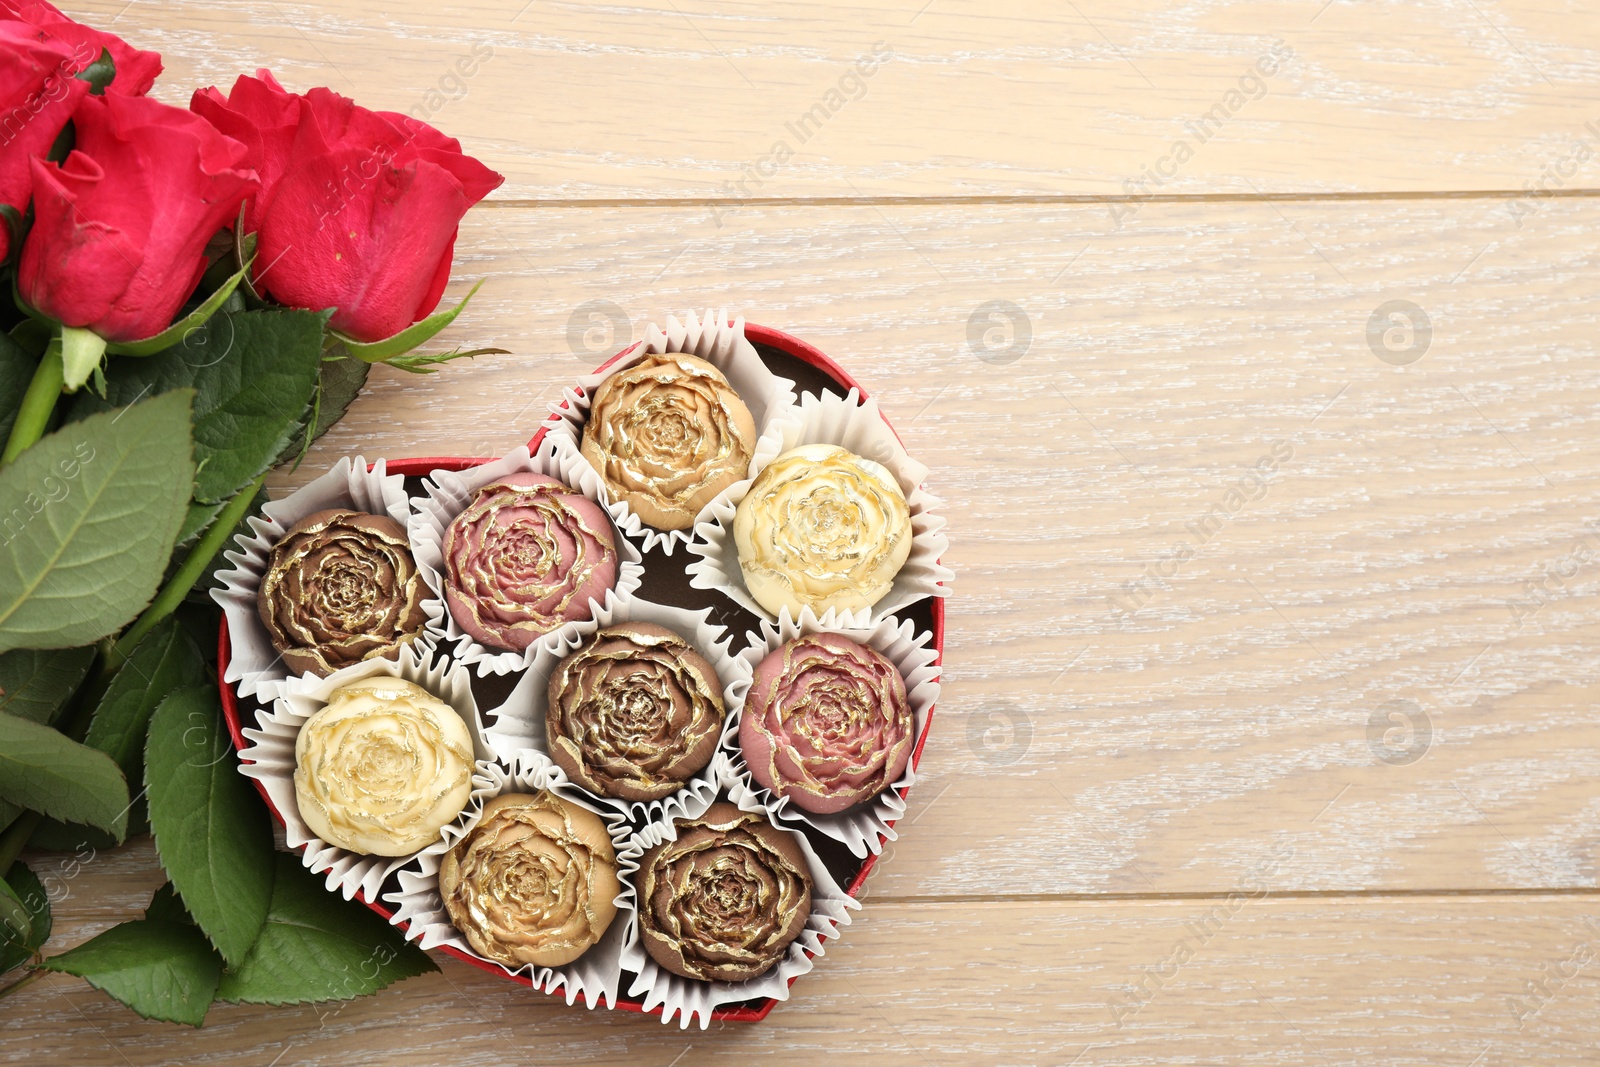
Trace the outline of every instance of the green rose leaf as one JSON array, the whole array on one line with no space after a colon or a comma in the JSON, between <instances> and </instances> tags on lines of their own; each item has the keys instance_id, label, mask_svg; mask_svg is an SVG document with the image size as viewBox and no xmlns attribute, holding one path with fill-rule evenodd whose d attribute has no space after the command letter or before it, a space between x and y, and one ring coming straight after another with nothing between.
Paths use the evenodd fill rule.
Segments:
<instances>
[{"instance_id":1,"label":"green rose leaf","mask_svg":"<svg viewBox=\"0 0 1600 1067\"><path fill-rule=\"evenodd\" d=\"M0 711L48 725L61 707L71 697L83 680L94 657L93 647L49 650L17 649L0 655Z\"/></svg>"},{"instance_id":2,"label":"green rose leaf","mask_svg":"<svg viewBox=\"0 0 1600 1067\"><path fill-rule=\"evenodd\" d=\"M196 927L177 922L153 920L125 922L64 953L43 960L43 969L79 976L145 1018L200 1026L215 995L222 972L222 961Z\"/></svg>"},{"instance_id":3,"label":"green rose leaf","mask_svg":"<svg viewBox=\"0 0 1600 1067\"><path fill-rule=\"evenodd\" d=\"M157 889L145 911L145 918L149 920L174 922L194 925L194 921L183 904L171 882L169 882Z\"/></svg>"},{"instance_id":4,"label":"green rose leaf","mask_svg":"<svg viewBox=\"0 0 1600 1067\"><path fill-rule=\"evenodd\" d=\"M312 442L319 438L344 416L364 386L370 373L371 365L356 358L324 359L319 375L319 392L317 417L313 426Z\"/></svg>"},{"instance_id":5,"label":"green rose leaf","mask_svg":"<svg viewBox=\"0 0 1600 1067\"><path fill-rule=\"evenodd\" d=\"M343 417L364 386L370 373L371 364L346 356L323 359L319 373L319 391L316 403L316 417L312 425L310 440L314 442Z\"/></svg>"},{"instance_id":6,"label":"green rose leaf","mask_svg":"<svg viewBox=\"0 0 1600 1067\"><path fill-rule=\"evenodd\" d=\"M5 881L27 910L31 923L31 935L21 943L7 940L0 944L0 973L11 970L28 961L49 936L52 922L50 902L47 892L29 867L18 861L6 872Z\"/></svg>"},{"instance_id":7,"label":"green rose leaf","mask_svg":"<svg viewBox=\"0 0 1600 1067\"><path fill-rule=\"evenodd\" d=\"M107 754L119 764L128 783L143 782L143 754L147 729L153 712L167 694L183 688L203 685L209 673L202 650L174 616L164 620L136 646L125 665L115 676L94 711L84 743ZM143 832L146 824L145 803L135 796L129 818L129 833ZM104 847L91 835L77 835L93 847Z\"/></svg>"},{"instance_id":8,"label":"green rose leaf","mask_svg":"<svg viewBox=\"0 0 1600 1067\"><path fill-rule=\"evenodd\" d=\"M265 810L250 782L239 773L222 718L216 689L207 686L178 690L162 700L150 722L145 752L145 769L150 821L159 857L186 908L230 966L238 967L263 929L273 886L273 843Z\"/></svg>"},{"instance_id":9,"label":"green rose leaf","mask_svg":"<svg viewBox=\"0 0 1600 1067\"><path fill-rule=\"evenodd\" d=\"M47 851L71 852L86 856L92 855L98 850L114 848L125 838L147 832L148 826L142 813L142 801L136 796L130 806L129 822L123 833L117 836L84 825L53 819L44 819L29 839L28 848Z\"/></svg>"},{"instance_id":10,"label":"green rose leaf","mask_svg":"<svg viewBox=\"0 0 1600 1067\"><path fill-rule=\"evenodd\" d=\"M217 995L222 1001L280 1005L356 997L380 990L398 980L439 969L424 952L405 941L400 931L360 904L344 900L324 889L320 878L305 870L297 856L281 852L276 855L276 876L267 923L243 964L226 974Z\"/></svg>"},{"instance_id":11,"label":"green rose leaf","mask_svg":"<svg viewBox=\"0 0 1600 1067\"><path fill-rule=\"evenodd\" d=\"M73 741L52 728L0 712L0 799L63 821L85 823L106 830L120 840L125 830L130 803L127 784L117 764L106 754Z\"/></svg>"},{"instance_id":12,"label":"green rose leaf","mask_svg":"<svg viewBox=\"0 0 1600 1067\"><path fill-rule=\"evenodd\" d=\"M122 628L148 603L157 588L188 505L194 475L189 432L189 412L194 393L184 390L142 401L120 411L95 414L43 438L0 471L0 588L0 653L15 648L55 648L85 645Z\"/></svg>"},{"instance_id":13,"label":"green rose leaf","mask_svg":"<svg viewBox=\"0 0 1600 1067\"><path fill-rule=\"evenodd\" d=\"M33 928L31 914L16 891L6 882L0 879L0 942L18 944L25 944L32 938Z\"/></svg>"},{"instance_id":14,"label":"green rose leaf","mask_svg":"<svg viewBox=\"0 0 1600 1067\"><path fill-rule=\"evenodd\" d=\"M0 332L0 442L8 439L18 411L34 373L38 361L7 334Z\"/></svg>"},{"instance_id":15,"label":"green rose leaf","mask_svg":"<svg viewBox=\"0 0 1600 1067\"><path fill-rule=\"evenodd\" d=\"M84 743L111 756L123 770L129 783L141 781L143 752L147 728L157 707L169 693L204 684L209 671L202 651L176 618L170 617L159 624L136 646L123 668L115 676L94 711Z\"/></svg>"},{"instance_id":16,"label":"green rose leaf","mask_svg":"<svg viewBox=\"0 0 1600 1067\"><path fill-rule=\"evenodd\" d=\"M181 547L186 546L193 542L197 536L205 530L220 512L225 505L221 503L192 503L189 507L175 543Z\"/></svg>"},{"instance_id":17,"label":"green rose leaf","mask_svg":"<svg viewBox=\"0 0 1600 1067\"><path fill-rule=\"evenodd\" d=\"M195 389L193 436L195 443L194 499L201 505L224 503L260 475L297 436L313 397L321 364L322 314L301 311L282 310L223 313L184 334L177 343L144 359L114 359L107 374L106 401L86 394L75 401L72 418L142 395L154 395L185 387ZM198 513L186 516L185 535L192 536L215 516Z\"/></svg>"},{"instance_id":18,"label":"green rose leaf","mask_svg":"<svg viewBox=\"0 0 1600 1067\"><path fill-rule=\"evenodd\" d=\"M85 677L94 657L93 647L74 649L44 650L18 649L0 655L0 711L46 725L52 725ZM52 833L76 843L92 837L108 845L116 843L111 837L82 826L74 826L47 819L30 840L34 848L53 848ZM0 800L0 827L8 826L24 809Z\"/></svg>"}]
</instances>

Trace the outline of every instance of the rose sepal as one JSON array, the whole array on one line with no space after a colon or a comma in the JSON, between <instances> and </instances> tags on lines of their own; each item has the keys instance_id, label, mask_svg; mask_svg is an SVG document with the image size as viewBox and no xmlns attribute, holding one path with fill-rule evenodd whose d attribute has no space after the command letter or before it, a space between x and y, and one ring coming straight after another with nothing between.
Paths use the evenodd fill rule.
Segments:
<instances>
[{"instance_id":1,"label":"rose sepal","mask_svg":"<svg viewBox=\"0 0 1600 1067\"><path fill-rule=\"evenodd\" d=\"M107 342L91 330L63 325L60 329L60 344L63 367L63 392L73 393L88 381L91 374L99 367L108 347Z\"/></svg>"},{"instance_id":2,"label":"rose sepal","mask_svg":"<svg viewBox=\"0 0 1600 1067\"><path fill-rule=\"evenodd\" d=\"M258 242L258 234L252 231L247 231L245 225L247 207L251 201L247 198L240 206L239 213L233 228L233 249L236 262L247 265L255 259ZM249 307L254 308L269 306L273 303L261 295L256 288L253 280L247 273L241 282L243 295Z\"/></svg>"},{"instance_id":3,"label":"rose sepal","mask_svg":"<svg viewBox=\"0 0 1600 1067\"><path fill-rule=\"evenodd\" d=\"M330 330L331 336L344 346L350 355L369 363L392 362L403 369L411 369L423 362L443 362L450 359L484 353L493 350L478 350L445 354L437 357L424 357L408 366L403 362L394 362L394 358L400 356L427 342L452 323L484 283L481 278L457 305L445 311L437 312L386 338L372 342L362 342L336 330Z\"/></svg>"},{"instance_id":4,"label":"rose sepal","mask_svg":"<svg viewBox=\"0 0 1600 1067\"><path fill-rule=\"evenodd\" d=\"M205 324L223 305L232 294L251 266L247 260L240 268L220 285L207 299L191 312L161 332L145 339L126 342L109 342L104 350L110 354L140 357L149 356L173 346L181 341L185 335Z\"/></svg>"},{"instance_id":5,"label":"rose sepal","mask_svg":"<svg viewBox=\"0 0 1600 1067\"><path fill-rule=\"evenodd\" d=\"M49 328L52 336L58 324L33 307L21 295L17 274L13 272L11 276L11 288L14 306L29 319Z\"/></svg>"},{"instance_id":6,"label":"rose sepal","mask_svg":"<svg viewBox=\"0 0 1600 1067\"><path fill-rule=\"evenodd\" d=\"M444 353L417 355L409 354L393 357L383 362L387 365L415 374L431 374L436 372L432 365L445 363L461 358L472 358L479 355L498 354L509 354L509 350L493 347L464 350L459 349Z\"/></svg>"},{"instance_id":7,"label":"rose sepal","mask_svg":"<svg viewBox=\"0 0 1600 1067\"><path fill-rule=\"evenodd\" d=\"M76 73L74 77L89 84L91 95L103 95L114 80L116 75L115 59L108 48L102 47L99 57L93 62Z\"/></svg>"},{"instance_id":8,"label":"rose sepal","mask_svg":"<svg viewBox=\"0 0 1600 1067\"><path fill-rule=\"evenodd\" d=\"M4 226L7 236L7 242L0 246L6 248L6 253L1 262L14 258L10 252L20 250L26 230L23 214L15 207L9 204L0 203L0 226Z\"/></svg>"}]
</instances>

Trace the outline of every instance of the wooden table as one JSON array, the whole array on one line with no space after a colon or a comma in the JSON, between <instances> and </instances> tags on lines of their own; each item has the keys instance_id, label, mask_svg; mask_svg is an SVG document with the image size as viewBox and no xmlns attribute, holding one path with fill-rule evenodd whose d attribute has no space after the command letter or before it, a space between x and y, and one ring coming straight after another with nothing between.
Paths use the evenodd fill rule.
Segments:
<instances>
[{"instance_id":1,"label":"wooden table","mask_svg":"<svg viewBox=\"0 0 1600 1067\"><path fill-rule=\"evenodd\" d=\"M458 964L347 1005L215 1008L201 1032L149 1023L66 976L39 981L6 1006L2 1057L21 1064L800 1063L850 1055L862 1063L1520 1065L1593 1062L1600 1035L1596 845L1600 843L1600 364L1599 360L1600 25L1590 5L1555 0L1078 2L644 0L640 3L80 0L73 12L166 54L163 100L264 65L295 89L326 83L370 106L427 116L507 177L462 227L451 294L487 281L447 341L512 350L421 378L384 370L283 491L339 455L493 454L527 438L564 381L670 313L721 306L812 340L874 389L947 504L954 568L944 696L908 816L854 927L764 1024L684 1032L643 1016L571 1008ZM147 838L82 866L56 916L63 948L133 915L160 881Z\"/></svg>"}]
</instances>

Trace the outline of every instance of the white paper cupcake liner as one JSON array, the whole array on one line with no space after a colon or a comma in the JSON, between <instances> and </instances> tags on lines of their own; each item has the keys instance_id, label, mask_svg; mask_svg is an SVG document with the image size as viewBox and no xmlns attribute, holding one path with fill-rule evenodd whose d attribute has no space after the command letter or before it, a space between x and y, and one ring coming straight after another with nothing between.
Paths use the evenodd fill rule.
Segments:
<instances>
[{"instance_id":1,"label":"white paper cupcake liner","mask_svg":"<svg viewBox=\"0 0 1600 1067\"><path fill-rule=\"evenodd\" d=\"M661 969L644 949L638 930L637 889L631 876L622 893L630 899L631 917L622 950L622 965L637 975L629 990L629 996L642 996L646 1013L660 1008L663 1024L678 1018L684 1030L696 1019L702 1029L708 1028L713 1010L722 1005L752 999L788 1000L791 980L812 970L815 958L824 955L824 940L838 937L840 927L851 923L850 910L860 908L860 902L844 893L802 834L792 831L804 854L812 880L812 912L802 932L789 947L785 958L763 976L741 983L711 982L684 978ZM626 854L635 872L645 851L663 841L677 839L672 819L663 819L645 826L632 837ZM676 818L697 818L707 810L717 797L695 797ZM742 810L771 814L749 794L734 803Z\"/></svg>"},{"instance_id":2,"label":"white paper cupcake liner","mask_svg":"<svg viewBox=\"0 0 1600 1067\"><path fill-rule=\"evenodd\" d=\"M868 627L854 626L834 612L827 612L819 619L808 606L797 622L786 615L780 623L764 622L757 640L741 653L752 675L763 658L789 641L818 632L841 635L874 649L892 662L904 680L914 721L913 751L926 730L940 691L939 649L932 647L932 631L916 632L914 623L889 616ZM786 797L779 797L755 781L739 743L739 726L746 700L741 700L725 734L730 769L735 779L728 793L736 802L748 793L775 815L780 825L802 824L842 843L857 857L880 853L886 840L895 840L898 836L892 824L906 811L905 797L916 777L912 764L879 796L853 809L829 815L808 813Z\"/></svg>"},{"instance_id":3,"label":"white paper cupcake liner","mask_svg":"<svg viewBox=\"0 0 1600 1067\"><path fill-rule=\"evenodd\" d=\"M239 753L241 773L261 781L285 825L286 844L294 851L304 846L303 864L314 873L324 874L326 887L351 900L359 889L366 900L374 900L387 875L424 856L441 854L452 842L443 832L435 842L414 854L398 857L372 856L351 852L318 838L299 814L294 783L297 737L304 722L326 705L329 694L342 685L372 677L400 678L417 684L455 709L466 723L473 742L475 760L489 759L481 720L471 689L469 671L426 649L403 647L397 660L375 659L353 664L323 678L308 675L288 680L272 707L258 715L259 727L245 727L241 733L251 744Z\"/></svg>"},{"instance_id":4,"label":"white paper cupcake liner","mask_svg":"<svg viewBox=\"0 0 1600 1067\"><path fill-rule=\"evenodd\" d=\"M512 473L531 472L556 478L596 502L601 499L599 477L580 455L561 456L548 441L534 455L523 445L501 459L456 472L435 469L423 483L424 495L415 499L410 519L411 543L418 567L434 596L424 605L429 615L428 634L436 647L449 647L455 660L472 667L479 678L528 668L543 647L560 647L599 628L592 618L564 624L519 652L488 648L465 633L447 609L443 599L443 541L450 522L468 505L476 489ZM642 556L634 543L615 530L619 561L617 582L601 603L590 600L592 612L607 608L637 589L643 578Z\"/></svg>"},{"instance_id":5,"label":"white paper cupcake liner","mask_svg":"<svg viewBox=\"0 0 1600 1067\"><path fill-rule=\"evenodd\" d=\"M622 622L647 622L667 627L686 639L710 664L721 681L726 713L717 751L725 751L730 742L728 730L737 726L732 711L741 704L751 681L750 667L743 657L731 651L731 637L724 627L710 623L710 609L694 611L629 597L601 609L596 616L596 629ZM504 760L514 758L531 750L549 759L546 721L548 680L561 661L581 645L588 634L575 634L560 647L544 646L502 705L491 712L485 740L491 751ZM680 791L656 801L630 801L595 796L574 782L571 787L599 805L624 813L636 823L653 822L679 814L691 798L714 797L720 788L715 758Z\"/></svg>"},{"instance_id":6,"label":"white paper cupcake liner","mask_svg":"<svg viewBox=\"0 0 1600 1067\"><path fill-rule=\"evenodd\" d=\"M845 398L829 393L806 393L790 417L780 424L782 440L777 455L806 444L830 443L882 464L894 474L907 498L913 535L911 551L888 593L871 607L849 614L849 625L867 626L926 597L947 595L954 573L938 561L949 551L944 518L934 513L941 502L921 487L928 474L927 468L910 457L882 416L874 399L864 399L853 388ZM733 532L733 518L750 485L774 456L752 468L750 481L740 483L713 502L696 526L688 551L698 558L687 567L693 588L717 589L764 620L778 620L755 600L745 585Z\"/></svg>"},{"instance_id":7,"label":"white paper cupcake liner","mask_svg":"<svg viewBox=\"0 0 1600 1067\"><path fill-rule=\"evenodd\" d=\"M600 806L569 782L559 767L538 752L525 750L509 761L479 761L473 777L473 793L460 819L445 829L446 848L420 856L415 870L402 868L397 877L402 889L385 895L384 900L397 906L391 923L408 925L404 935L425 950L447 946L498 968L507 974L528 976L535 989L550 993L563 992L569 1006L582 996L585 1006L616 1005L622 970L621 947L631 920L634 899L619 892L615 900L619 910L602 938L574 962L560 967L538 967L530 964L514 969L479 955L453 925L439 892L438 874L443 854L478 826L487 801L504 793L534 793L545 789L600 816L606 825L618 857L618 882L628 884L637 866L637 853L628 864L621 861L633 832L622 813Z\"/></svg>"},{"instance_id":8,"label":"white paper cupcake liner","mask_svg":"<svg viewBox=\"0 0 1600 1067\"><path fill-rule=\"evenodd\" d=\"M388 475L380 458L369 471L364 458L341 458L324 474L288 496L265 504L262 517L249 519L252 535L238 537L224 556L234 567L216 572L223 587L212 591L212 599L222 607L228 622L231 652L223 681L236 684L240 695L269 702L282 693L284 682L293 676L275 648L257 610L257 596L271 550L295 522L317 511L337 507L390 517L406 528L411 510L400 475ZM425 607L431 621L443 611L443 603Z\"/></svg>"},{"instance_id":9,"label":"white paper cupcake liner","mask_svg":"<svg viewBox=\"0 0 1600 1067\"><path fill-rule=\"evenodd\" d=\"M758 434L749 474L709 502L696 518L703 521L717 501L736 491L742 494L754 472L777 456L782 447L778 422L789 415L795 401L794 382L772 374L744 334L745 320L741 315L730 324L726 312L707 310L698 320L691 311L685 314L686 324L669 315L665 330L651 322L642 341L605 371L579 377L576 386L567 388L547 420L547 439L582 459L580 445L595 391L605 379L651 354L682 352L702 358L721 370L750 411ZM644 551L659 547L669 556L676 546L691 540L693 528L666 532L646 525L623 500L612 500L603 483L600 498L618 526L628 537L640 540Z\"/></svg>"}]
</instances>

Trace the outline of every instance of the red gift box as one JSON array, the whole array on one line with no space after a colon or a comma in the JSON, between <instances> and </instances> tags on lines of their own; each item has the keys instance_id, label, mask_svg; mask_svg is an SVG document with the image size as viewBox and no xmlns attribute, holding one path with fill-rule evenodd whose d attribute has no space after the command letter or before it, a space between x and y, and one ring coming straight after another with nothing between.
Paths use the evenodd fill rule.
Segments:
<instances>
[{"instance_id":1,"label":"red gift box","mask_svg":"<svg viewBox=\"0 0 1600 1067\"><path fill-rule=\"evenodd\" d=\"M864 399L869 394L841 367L816 347L775 329L746 322L745 336L765 359L797 361L810 371L796 376L786 367L774 368L781 374L798 377L797 387L804 392L808 375L845 390L856 389ZM488 462L486 458L447 457L387 460L387 472L420 479L437 469L456 471ZM926 625L932 630L934 647L940 654L934 663L941 663L944 633L944 602L939 596L916 604L905 613L923 625L919 615L926 613ZM770 998L714 1009L711 1018L720 1021L756 1021L764 1018L779 1001ZM234 687L224 682L220 688L224 716L236 750L242 750L247 744L241 732L241 704ZM509 975L499 967L445 945L439 950L481 969L524 985L533 985L529 977ZM878 856L872 853L860 862L854 874L839 878L851 897L859 894ZM225 617L219 629L219 676L226 676L231 650L227 623ZM911 767L917 767L932 724L933 708L911 755ZM359 892L357 898L388 920L393 910ZM643 1013L643 1002L619 997L616 1008ZM261 781L252 779L274 817L283 822ZM635 351L637 343L612 357L596 370L602 370ZM538 450L548 429L543 425L529 443L530 450ZM661 1014L659 1006L652 1013Z\"/></svg>"}]
</instances>

